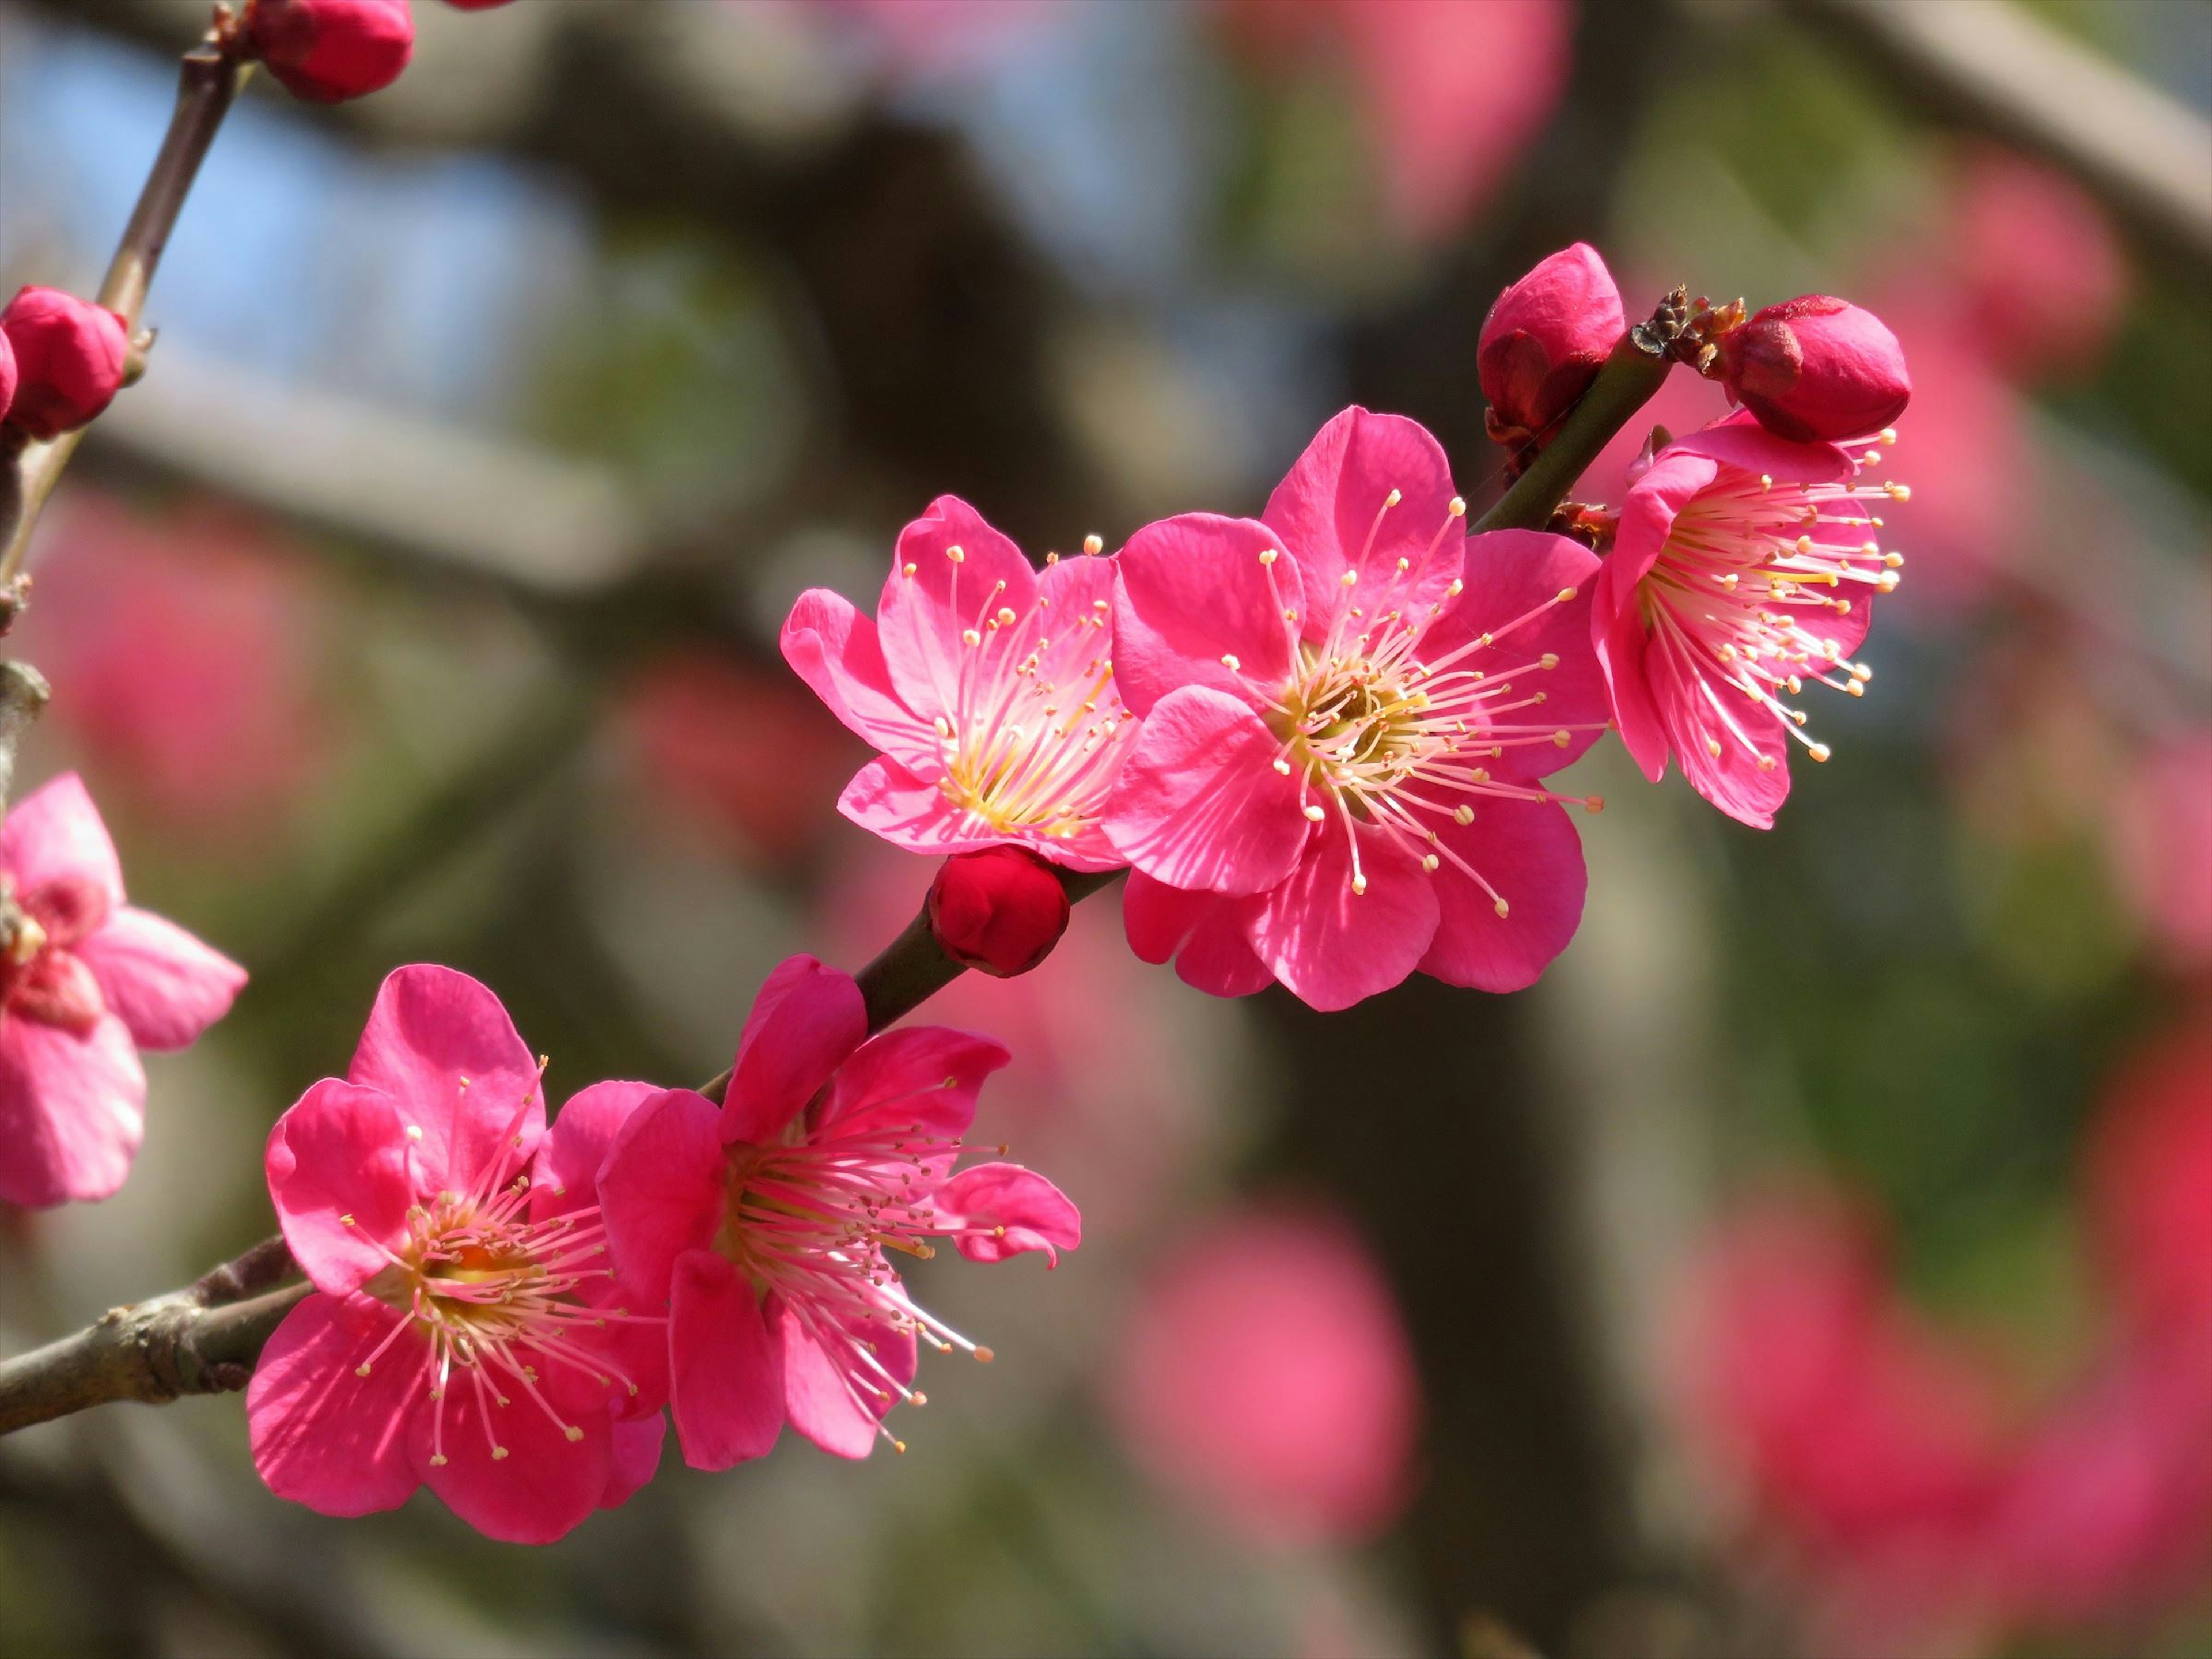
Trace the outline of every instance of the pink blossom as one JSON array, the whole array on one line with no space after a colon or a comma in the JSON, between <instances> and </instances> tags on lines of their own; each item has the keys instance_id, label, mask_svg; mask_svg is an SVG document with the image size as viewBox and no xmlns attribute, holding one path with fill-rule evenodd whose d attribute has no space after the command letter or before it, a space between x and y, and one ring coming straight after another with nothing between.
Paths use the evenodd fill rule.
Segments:
<instances>
[{"instance_id":1,"label":"pink blossom","mask_svg":"<svg viewBox=\"0 0 2212 1659\"><path fill-rule=\"evenodd\" d=\"M1131 1455L1164 1485L1260 1542L1340 1543L1366 1539L1390 1524L1413 1489L1410 1467L1419 1413L1419 1382L1409 1346L1388 1284L1358 1239L1334 1215L1262 1206L1222 1216L1171 1251L1140 1291L1107 1402Z\"/></svg>"},{"instance_id":2,"label":"pink blossom","mask_svg":"<svg viewBox=\"0 0 2212 1659\"><path fill-rule=\"evenodd\" d=\"M2014 152L1978 145L1962 159L1945 228L1959 281L1970 301L1965 314L1984 352L2015 380L2079 373L2094 367L2103 355L2128 301L2131 279L2126 256L2098 202L2065 174Z\"/></svg>"},{"instance_id":3,"label":"pink blossom","mask_svg":"<svg viewBox=\"0 0 2212 1659\"><path fill-rule=\"evenodd\" d=\"M153 520L96 492L74 491L58 501L45 528L49 538L36 568L36 602L21 629L60 690L49 719L81 740L133 804L160 817L166 828L246 850L265 845L303 799L332 743L328 712L317 698L313 675L318 596L301 571L286 563L264 524L231 507L200 501Z\"/></svg>"},{"instance_id":4,"label":"pink blossom","mask_svg":"<svg viewBox=\"0 0 2212 1659\"><path fill-rule=\"evenodd\" d=\"M2101 1255L2136 1328L2148 1334L2195 1331L2212 1342L2212 1012L2207 1012L2161 1036L2132 1058L2108 1085L2091 1148L2090 1214Z\"/></svg>"},{"instance_id":5,"label":"pink blossom","mask_svg":"<svg viewBox=\"0 0 2212 1659\"><path fill-rule=\"evenodd\" d=\"M1482 325L1478 351L1478 373L1489 408L1485 420L1491 440L1516 451L1540 449L1550 428L1582 396L1624 332L1626 325L1619 291L1597 251L1579 242L1543 261L1498 295Z\"/></svg>"},{"instance_id":6,"label":"pink blossom","mask_svg":"<svg viewBox=\"0 0 2212 1659\"><path fill-rule=\"evenodd\" d=\"M1452 983L1504 991L1531 983L1573 934L1585 880L1577 835L1558 801L1535 781L1571 762L1607 727L1603 691L1585 641L1593 555L1565 538L1516 531L1468 538L1442 449L1417 422L1352 408L1327 424L1267 502L1263 522L1191 514L1146 526L1120 554L1116 672L1128 704L1146 718L1108 811L1107 833L1134 868L1124 903L1131 945L1148 962L1176 957L1185 981L1217 994L1248 994L1275 978L1316 1008L1340 1008L1397 983L1417 968Z\"/></svg>"},{"instance_id":7,"label":"pink blossom","mask_svg":"<svg viewBox=\"0 0 2212 1659\"><path fill-rule=\"evenodd\" d=\"M869 1039L860 989L849 977L799 955L771 973L745 1024L723 1107L689 1091L667 1091L647 1103L617 1141L600 1173L615 1263L639 1297L667 1300L672 1412L687 1462L716 1469L766 1454L787 1422L827 1451L865 1457L878 1437L901 1446L880 1421L896 1402L913 1401L919 1342L993 1357L908 1297L884 1252L932 1256L931 1237L949 1237L969 1260L995 1261L1021 1251L1074 1249L1081 1234L1076 1208L1045 1178L1013 1164L988 1162L954 1174L983 1079L1006 1063L1007 1050L986 1037L938 1027L907 1027Z\"/></svg>"},{"instance_id":8,"label":"pink blossom","mask_svg":"<svg viewBox=\"0 0 2212 1659\"><path fill-rule=\"evenodd\" d=\"M1100 829L1100 817L1132 725L1113 676L1112 563L1093 557L1048 561L1040 576L1015 547L957 497L940 497L902 533L874 622L836 592L817 588L800 595L782 629L784 657L842 721L882 752L847 786L839 807L853 821L912 851L941 854L1007 843L1026 846L1055 862L1084 871L1112 868L1122 862Z\"/></svg>"},{"instance_id":9,"label":"pink blossom","mask_svg":"<svg viewBox=\"0 0 2212 1659\"><path fill-rule=\"evenodd\" d=\"M2115 803L2112 828L2112 849L2119 889L2169 962L2184 970L2212 964L2212 732L2200 730L2159 743L2137 759Z\"/></svg>"},{"instance_id":10,"label":"pink blossom","mask_svg":"<svg viewBox=\"0 0 2212 1659\"><path fill-rule=\"evenodd\" d=\"M1737 416L1672 442L1630 488L1620 507L1615 548L1597 580L1592 635L1625 744L1649 778L1659 781L1671 753L1698 793L1741 823L1766 829L1788 793L1787 738L1796 738L1819 762L1830 750L1803 734L1804 714L1789 704L1808 678L1858 696L1871 672L1849 658L1867 633L1872 594L1893 589L1901 556L1881 552L1875 538L1881 508L1909 494L1903 485L1856 483L1863 462L1836 446L1791 444Z\"/></svg>"},{"instance_id":11,"label":"pink blossom","mask_svg":"<svg viewBox=\"0 0 2212 1659\"><path fill-rule=\"evenodd\" d=\"M106 1198L121 1187L140 1141L146 1085L137 1051L182 1048L227 1012L246 976L244 970L173 924L127 903L115 849L82 782L70 773L55 779L11 808L0 829L0 883L23 915L0 969L0 1201L29 1207Z\"/></svg>"},{"instance_id":12,"label":"pink blossom","mask_svg":"<svg viewBox=\"0 0 2212 1659\"><path fill-rule=\"evenodd\" d=\"M653 1474L664 1435L665 1343L659 1316L628 1312L607 1262L595 1173L628 1119L661 1094L645 1083L601 1082L572 1097L548 1132L539 1072L495 994L474 979L441 966L399 969L385 981L346 1078L317 1083L274 1126L265 1157L270 1194L293 1255L316 1287L272 1336L251 1382L246 1407L256 1467L273 1492L329 1515L356 1516L396 1507L424 1484L473 1528L503 1541L544 1544L564 1535L598 1508L618 1506Z\"/></svg>"}]
</instances>

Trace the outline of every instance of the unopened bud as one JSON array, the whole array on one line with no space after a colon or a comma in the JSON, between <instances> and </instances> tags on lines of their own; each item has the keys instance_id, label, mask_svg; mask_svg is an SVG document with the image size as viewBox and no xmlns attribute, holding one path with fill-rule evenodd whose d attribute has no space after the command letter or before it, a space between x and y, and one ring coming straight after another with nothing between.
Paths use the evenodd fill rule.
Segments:
<instances>
[{"instance_id":1,"label":"unopened bud","mask_svg":"<svg viewBox=\"0 0 2212 1659\"><path fill-rule=\"evenodd\" d=\"M1012 977L1034 969L1049 954L1067 927L1071 906L1054 867L1029 850L1008 844L950 856L939 870L927 896L927 908L933 934L948 955L965 966L999 977Z\"/></svg>"},{"instance_id":2,"label":"unopened bud","mask_svg":"<svg viewBox=\"0 0 2212 1659\"><path fill-rule=\"evenodd\" d=\"M1864 437L1892 424L1905 408L1912 392L1903 351L1893 332L1872 313L1832 296L1808 295L1760 310L1746 323L1722 336L1718 350L1722 377L1729 391L1769 431L1796 441L1837 441Z\"/></svg>"},{"instance_id":3,"label":"unopened bud","mask_svg":"<svg viewBox=\"0 0 2212 1659\"><path fill-rule=\"evenodd\" d=\"M1618 289L1595 248L1578 243L1547 258L1498 296L1482 327L1478 349L1478 374L1490 408L1486 420L1492 440L1516 449L1541 447L1553 424L1581 397L1625 331L1624 314Z\"/></svg>"},{"instance_id":4,"label":"unopened bud","mask_svg":"<svg viewBox=\"0 0 2212 1659\"><path fill-rule=\"evenodd\" d=\"M253 0L246 11L245 29L247 43L273 76L297 97L313 102L337 103L378 91L395 82L411 58L415 33L409 0Z\"/></svg>"},{"instance_id":5,"label":"unopened bud","mask_svg":"<svg viewBox=\"0 0 2212 1659\"><path fill-rule=\"evenodd\" d=\"M122 385L128 343L122 318L106 308L52 288L25 287L0 314L0 331L11 351L15 382L7 412L8 422L37 440L49 441L86 424L105 410Z\"/></svg>"}]
</instances>

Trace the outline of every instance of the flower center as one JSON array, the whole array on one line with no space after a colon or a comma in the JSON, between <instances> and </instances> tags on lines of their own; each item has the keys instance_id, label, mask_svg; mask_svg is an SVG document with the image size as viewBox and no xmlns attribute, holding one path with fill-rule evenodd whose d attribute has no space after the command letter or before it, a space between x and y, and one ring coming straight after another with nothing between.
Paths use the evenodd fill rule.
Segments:
<instances>
[{"instance_id":1,"label":"flower center","mask_svg":"<svg viewBox=\"0 0 2212 1659\"><path fill-rule=\"evenodd\" d=\"M1120 758L1115 741L1131 723L1114 685L1107 643L1110 607L1101 599L1083 611L1064 611L1042 592L1026 618L1003 603L1006 584L1000 580L978 599L970 624L962 634L953 708L939 711L934 721L945 769L939 787L947 797L1001 831L1025 831L1054 840L1068 840L1097 825ZM963 551L957 545L945 550L955 567L951 602L957 612ZM1097 551L1096 538L1086 542L1086 554Z\"/></svg>"}]
</instances>

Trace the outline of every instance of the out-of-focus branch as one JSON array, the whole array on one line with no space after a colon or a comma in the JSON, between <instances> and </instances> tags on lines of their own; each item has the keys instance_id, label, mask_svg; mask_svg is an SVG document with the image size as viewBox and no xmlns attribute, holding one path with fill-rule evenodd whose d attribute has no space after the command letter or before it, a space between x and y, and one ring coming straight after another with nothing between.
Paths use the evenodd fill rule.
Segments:
<instances>
[{"instance_id":1,"label":"out-of-focus branch","mask_svg":"<svg viewBox=\"0 0 2212 1659\"><path fill-rule=\"evenodd\" d=\"M178 100L168 131L97 296L99 303L118 313L134 340L148 289L197 173L252 66L234 55L228 40L211 29L209 37L182 58ZM9 518L0 527L0 585L10 581L20 569L36 521L82 437L82 428L51 441L27 445L14 458L12 487L1 492Z\"/></svg>"},{"instance_id":2,"label":"out-of-focus branch","mask_svg":"<svg viewBox=\"0 0 2212 1659\"><path fill-rule=\"evenodd\" d=\"M283 1317L312 1288L303 1283L271 1290L295 1269L281 1237L263 1242L182 1290L113 1310L85 1330L0 1364L0 1435L70 1414L93 1406L125 1401L165 1404L185 1395L223 1393L244 1387L268 1338Z\"/></svg>"},{"instance_id":3,"label":"out-of-focus branch","mask_svg":"<svg viewBox=\"0 0 2212 1659\"><path fill-rule=\"evenodd\" d=\"M1941 119L1970 121L2074 173L2142 232L2202 267L2212 264L2212 124L2161 91L2071 40L2023 6L1990 0L1790 0L1794 11L1827 27L1878 59Z\"/></svg>"},{"instance_id":4,"label":"out-of-focus branch","mask_svg":"<svg viewBox=\"0 0 2212 1659\"><path fill-rule=\"evenodd\" d=\"M46 707L52 691L43 675L26 662L0 662L0 815L3 815L11 790L17 749L23 735Z\"/></svg>"}]
</instances>

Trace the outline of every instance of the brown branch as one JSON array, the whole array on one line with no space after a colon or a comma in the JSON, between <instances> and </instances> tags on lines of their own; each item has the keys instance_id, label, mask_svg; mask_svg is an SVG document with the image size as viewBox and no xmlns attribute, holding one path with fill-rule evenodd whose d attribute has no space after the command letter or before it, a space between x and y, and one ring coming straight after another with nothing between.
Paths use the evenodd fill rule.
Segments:
<instances>
[{"instance_id":1,"label":"brown branch","mask_svg":"<svg viewBox=\"0 0 2212 1659\"><path fill-rule=\"evenodd\" d=\"M213 32L181 60L179 97L170 126L96 298L100 303L122 316L136 356L137 326L149 288L196 174L252 65L236 56L231 45ZM19 571L38 519L82 436L82 428L49 442L27 444L15 454L0 501L6 521L0 525L0 588L11 582Z\"/></svg>"}]
</instances>

